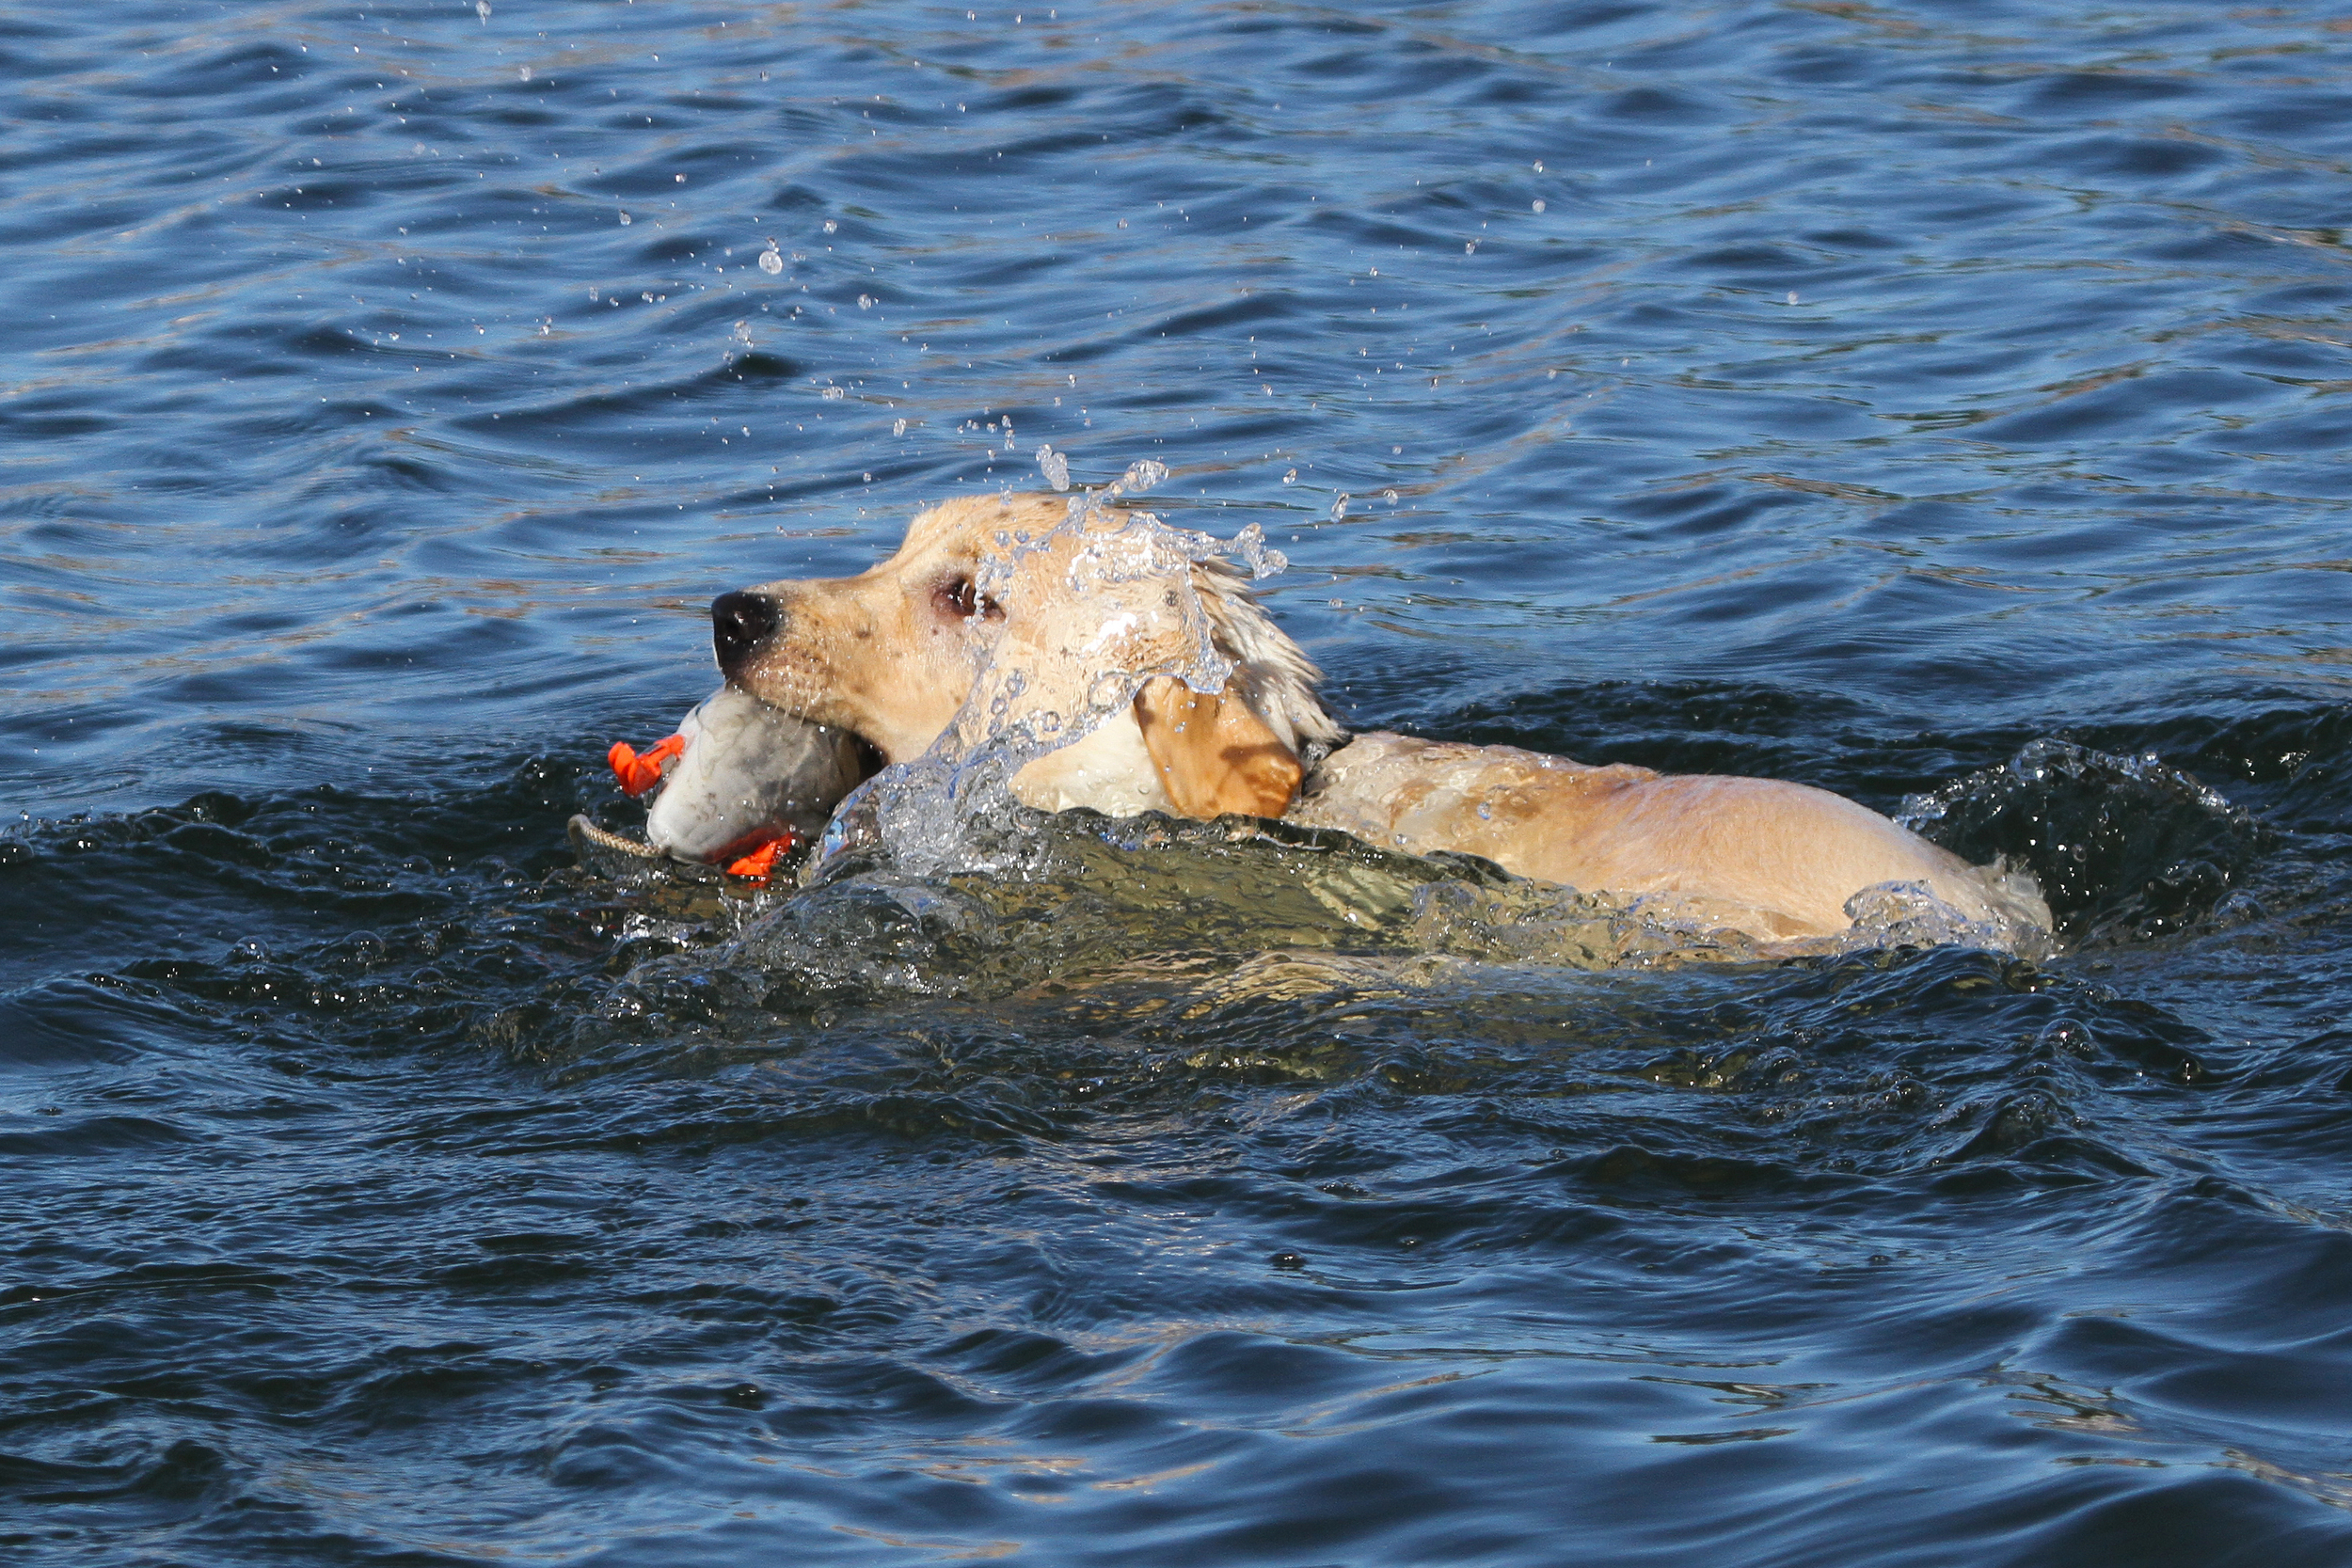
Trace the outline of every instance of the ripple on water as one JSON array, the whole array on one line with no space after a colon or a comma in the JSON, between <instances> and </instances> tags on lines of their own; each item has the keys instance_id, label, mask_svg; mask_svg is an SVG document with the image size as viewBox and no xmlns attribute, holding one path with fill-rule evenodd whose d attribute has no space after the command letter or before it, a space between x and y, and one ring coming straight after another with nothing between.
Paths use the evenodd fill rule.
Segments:
<instances>
[{"instance_id":1,"label":"ripple on water","mask_svg":"<svg viewBox=\"0 0 2352 1568\"><path fill-rule=\"evenodd\" d=\"M2342 1561L2347 944L2341 183L2349 96L2333 18L2312 8L2052 8L1954 18L1922 8L1443 5L1406 10L700 12L246 8L130 1L0 21L15 83L0 403L8 830L0 834L2 1544L32 1561L572 1560L1477 1561L1706 1558L1741 1564ZM575 868L564 818L627 819L593 764L705 690L703 604L724 587L870 565L919 503L1034 478L1041 444L1085 486L1157 457L1169 515L1227 536L1252 520L1295 562L1269 596L1354 722L1667 768L1817 783L2032 863L2068 924L2070 950L2030 962L1949 947L1596 971L1572 910L1513 923L1472 870L1061 825L1022 882L854 872L798 900Z\"/></svg>"}]
</instances>

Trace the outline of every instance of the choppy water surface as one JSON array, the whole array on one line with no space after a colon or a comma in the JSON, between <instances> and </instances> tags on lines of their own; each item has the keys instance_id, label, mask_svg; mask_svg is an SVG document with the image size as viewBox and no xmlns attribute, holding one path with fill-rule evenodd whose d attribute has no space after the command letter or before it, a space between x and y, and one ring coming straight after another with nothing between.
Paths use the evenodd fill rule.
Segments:
<instances>
[{"instance_id":1,"label":"choppy water surface","mask_svg":"<svg viewBox=\"0 0 2352 1568\"><path fill-rule=\"evenodd\" d=\"M1889 5L943 6L110 3L8 10L0 223L0 582L8 600L0 852L0 1543L34 1563L615 1562L2334 1564L2351 1560L2352 748L2346 249L2352 36L2336 7ZM581 808L622 821L601 747L657 736L710 684L700 606L745 581L860 568L927 499L1021 483L1048 441L1090 483L1156 456L1171 520L1225 533L1255 520L1294 558L1270 600L1359 724L1822 784L2041 871L2071 942L2048 961L1902 947L1801 963L1581 968L1541 921L1428 922L1502 892L1330 844L1032 825L1028 879L850 877L764 914L690 879L645 887L575 864L563 823Z\"/></svg>"}]
</instances>

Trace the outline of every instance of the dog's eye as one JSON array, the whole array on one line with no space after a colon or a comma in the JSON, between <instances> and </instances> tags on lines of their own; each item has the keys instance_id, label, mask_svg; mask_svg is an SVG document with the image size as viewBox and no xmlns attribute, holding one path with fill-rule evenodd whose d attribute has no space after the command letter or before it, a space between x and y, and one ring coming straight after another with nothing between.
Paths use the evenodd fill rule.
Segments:
<instances>
[{"instance_id":1,"label":"dog's eye","mask_svg":"<svg viewBox=\"0 0 2352 1568\"><path fill-rule=\"evenodd\" d=\"M994 602L979 592L969 578L958 578L934 589L934 603L942 612L968 620L977 616L988 620L1000 620L1003 612Z\"/></svg>"}]
</instances>

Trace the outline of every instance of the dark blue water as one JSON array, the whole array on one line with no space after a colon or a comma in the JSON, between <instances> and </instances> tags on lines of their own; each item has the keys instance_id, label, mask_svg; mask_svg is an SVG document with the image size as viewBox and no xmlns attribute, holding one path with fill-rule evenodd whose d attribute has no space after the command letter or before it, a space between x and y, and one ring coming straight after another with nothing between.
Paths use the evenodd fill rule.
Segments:
<instances>
[{"instance_id":1,"label":"dark blue water","mask_svg":"<svg viewBox=\"0 0 2352 1568\"><path fill-rule=\"evenodd\" d=\"M0 12L0 1544L30 1564L601 1562L2328 1564L2352 1562L2352 26L2330 6L1852 4L1294 6L108 3ZM583 807L620 822L601 749L658 736L711 684L701 606L726 587L868 563L920 503L1031 483L1044 441L1094 483L1156 456L1165 516L1223 533L1259 521L1295 560L1270 598L1355 721L1615 760L1804 779L1893 811L1914 794L1947 842L2032 858L2072 938L2050 963L1907 948L1804 964L1597 972L1425 944L1282 902L1301 851L1279 845L1082 844L1058 892L840 884L742 942L707 888L623 886L575 865L563 823Z\"/></svg>"}]
</instances>

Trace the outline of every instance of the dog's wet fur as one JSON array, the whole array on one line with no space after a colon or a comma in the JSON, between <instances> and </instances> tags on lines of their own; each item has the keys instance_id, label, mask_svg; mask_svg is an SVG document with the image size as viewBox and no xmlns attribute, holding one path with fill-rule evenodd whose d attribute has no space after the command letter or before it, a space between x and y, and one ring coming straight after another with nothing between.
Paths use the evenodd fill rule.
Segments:
<instances>
[{"instance_id":1,"label":"dog's wet fur","mask_svg":"<svg viewBox=\"0 0 2352 1568\"><path fill-rule=\"evenodd\" d=\"M1233 667L1221 691L1201 694L1168 674L1145 679L1132 701L1076 742L1030 760L1012 778L1014 795L1041 810L1087 806L1119 816L1154 810L1200 819L1235 812L1343 830L1389 847L1476 853L1516 873L1623 899L1646 899L1770 941L1826 937L1847 929L1854 895L1887 883L1917 885L1972 922L2049 929L2049 911L2025 878L1967 863L1861 805L1812 786L1754 778L1661 774L1630 766L1592 767L1504 746L1475 747L1372 732L1348 740L1316 696L1322 673L1221 561L1184 562L1218 654ZM1018 494L956 499L917 514L894 555L853 578L774 581L721 596L713 605L714 648L728 680L777 707L857 735L891 764L921 756L956 719L984 672L1014 670L1074 713L1091 673L1171 668L1181 626L1157 610L1168 584L1125 585L1120 606L1073 590L1065 497Z\"/></svg>"}]
</instances>

